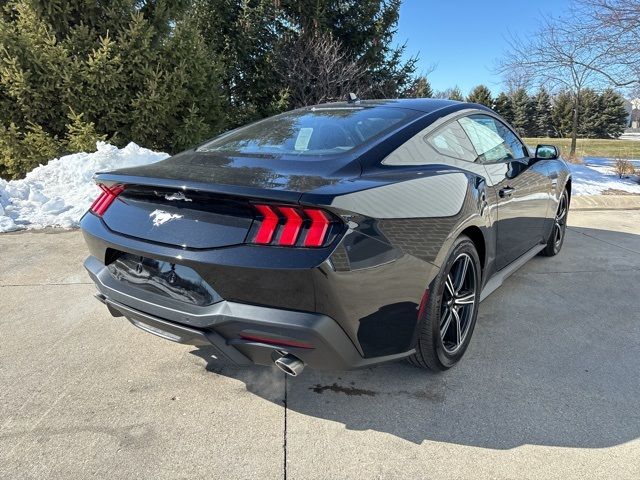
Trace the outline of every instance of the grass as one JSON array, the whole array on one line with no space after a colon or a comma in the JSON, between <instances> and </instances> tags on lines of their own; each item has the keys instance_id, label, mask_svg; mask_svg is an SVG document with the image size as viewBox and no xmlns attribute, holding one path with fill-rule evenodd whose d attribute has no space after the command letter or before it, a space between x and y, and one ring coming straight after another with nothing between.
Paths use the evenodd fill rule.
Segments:
<instances>
[{"instance_id":1,"label":"grass","mask_svg":"<svg viewBox=\"0 0 640 480\"><path fill-rule=\"evenodd\" d=\"M579 157L604 157L615 158L640 159L640 141L612 139L578 139L576 154ZM571 142L571 138L524 138L527 145L534 147L538 144L551 144L561 148L562 155L568 157Z\"/></svg>"}]
</instances>

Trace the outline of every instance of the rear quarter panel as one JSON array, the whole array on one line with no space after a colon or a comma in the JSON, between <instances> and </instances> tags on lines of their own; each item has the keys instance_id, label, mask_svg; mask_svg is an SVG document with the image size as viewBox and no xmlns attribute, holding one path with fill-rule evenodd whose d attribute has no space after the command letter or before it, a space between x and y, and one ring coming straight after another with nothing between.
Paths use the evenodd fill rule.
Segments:
<instances>
[{"instance_id":1,"label":"rear quarter panel","mask_svg":"<svg viewBox=\"0 0 640 480\"><path fill-rule=\"evenodd\" d=\"M325 191L303 196L301 201L322 205L341 216L348 226L348 231L329 259L315 272L316 310L337 319L366 357L395 354L410 349L416 341L418 310L426 289L430 287L455 238L468 227L485 230L485 236L491 236L485 179L475 174L449 165L426 165L419 168L404 168L362 177L363 188L359 190L357 181L352 183L352 191L341 193Z\"/></svg>"}]
</instances>

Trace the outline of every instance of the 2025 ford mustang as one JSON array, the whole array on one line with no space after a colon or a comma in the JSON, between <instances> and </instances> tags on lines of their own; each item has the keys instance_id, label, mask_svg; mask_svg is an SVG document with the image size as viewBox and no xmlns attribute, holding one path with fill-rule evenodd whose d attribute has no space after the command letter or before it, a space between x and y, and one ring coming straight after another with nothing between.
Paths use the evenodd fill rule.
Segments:
<instances>
[{"instance_id":1,"label":"2025 ford mustang","mask_svg":"<svg viewBox=\"0 0 640 480\"><path fill-rule=\"evenodd\" d=\"M231 131L197 147L151 165L95 174L102 192L80 223L91 254L84 264L99 291L97 296L114 316L122 316L146 331L177 342L213 348L215 356L242 365L275 363L288 374L297 376L305 367L346 370L407 357L415 365L443 371L459 361L470 342L481 301L501 284L502 280L538 253L553 257L563 245L571 191L570 172L554 146L539 145L533 156L515 132L494 111L480 105L433 99L346 101L290 111Z\"/></svg>"}]
</instances>

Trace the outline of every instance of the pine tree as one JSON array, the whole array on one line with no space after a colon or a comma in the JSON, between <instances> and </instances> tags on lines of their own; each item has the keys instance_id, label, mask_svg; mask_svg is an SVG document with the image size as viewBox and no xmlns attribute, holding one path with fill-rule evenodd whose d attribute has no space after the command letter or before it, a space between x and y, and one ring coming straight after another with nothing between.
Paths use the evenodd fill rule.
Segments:
<instances>
[{"instance_id":1,"label":"pine tree","mask_svg":"<svg viewBox=\"0 0 640 480\"><path fill-rule=\"evenodd\" d=\"M585 138L596 138L599 136L601 129L601 112L602 108L599 95L592 89L587 88L581 91L579 119L578 120L578 135Z\"/></svg>"},{"instance_id":2,"label":"pine tree","mask_svg":"<svg viewBox=\"0 0 640 480\"><path fill-rule=\"evenodd\" d=\"M100 135L96 133L94 122L87 122L83 120L83 114L77 114L71 109L68 117L70 121L66 126L67 132L65 140L67 150L74 152L91 152L96 151L96 142L106 140L106 135Z\"/></svg>"},{"instance_id":3,"label":"pine tree","mask_svg":"<svg viewBox=\"0 0 640 480\"><path fill-rule=\"evenodd\" d=\"M599 134L599 138L617 138L621 135L625 128L627 123L628 114L625 108L624 99L619 93L611 89L605 89L602 93L600 99L601 110L600 115L601 118Z\"/></svg>"},{"instance_id":4,"label":"pine tree","mask_svg":"<svg viewBox=\"0 0 640 480\"><path fill-rule=\"evenodd\" d=\"M0 157L0 174L13 177L21 176L36 164L66 152L95 148L96 139L106 138L120 145L133 140L150 147L172 152L198 142L220 130L224 119L218 62L211 53L195 25L193 13L185 8L190 2L186 0L142 2L115 0L108 2L87 2L83 0L12 0L0 18L0 140L4 148ZM194 127L190 134L186 134L185 123Z\"/></svg>"},{"instance_id":5,"label":"pine tree","mask_svg":"<svg viewBox=\"0 0 640 480\"><path fill-rule=\"evenodd\" d=\"M470 102L479 104L484 105L490 108L493 106L493 100L490 89L484 85L478 85L472 90L467 98L467 101Z\"/></svg>"},{"instance_id":6,"label":"pine tree","mask_svg":"<svg viewBox=\"0 0 640 480\"><path fill-rule=\"evenodd\" d=\"M452 89L448 90L447 95L448 99L451 100L460 101L464 101L464 98L459 87L457 85L452 88Z\"/></svg>"},{"instance_id":7,"label":"pine tree","mask_svg":"<svg viewBox=\"0 0 640 480\"><path fill-rule=\"evenodd\" d=\"M427 77L423 76L418 76L414 81L412 86L408 90L405 97L414 98L429 98L433 97L433 91Z\"/></svg>"},{"instance_id":8,"label":"pine tree","mask_svg":"<svg viewBox=\"0 0 640 480\"><path fill-rule=\"evenodd\" d=\"M273 99L279 97L285 88L285 82L279 71L279 60L275 53L279 51L283 42L298 34L286 23L283 7L272 0L256 0L252 1L232 0L195 0L193 9L195 22L203 37L208 50L219 59L221 81L226 105L224 109L228 124L235 126L273 114Z\"/></svg>"},{"instance_id":9,"label":"pine tree","mask_svg":"<svg viewBox=\"0 0 640 480\"><path fill-rule=\"evenodd\" d=\"M355 89L361 98L391 98L411 95L417 58L405 59L403 44L394 48L393 38L398 20L400 0L195 0L194 15L210 49L220 60L222 79L228 103L229 124L240 124L275 113L284 106L279 102L286 94L288 77L282 70L290 47L307 38L322 38L328 35L341 45L345 60L356 62L361 72ZM291 95L290 99L295 105L297 95Z\"/></svg>"},{"instance_id":10,"label":"pine tree","mask_svg":"<svg viewBox=\"0 0 640 480\"><path fill-rule=\"evenodd\" d=\"M512 125L519 135L524 136L529 136L532 127L533 107L532 101L526 91L522 87L511 94L511 100L513 111Z\"/></svg>"},{"instance_id":11,"label":"pine tree","mask_svg":"<svg viewBox=\"0 0 640 480\"><path fill-rule=\"evenodd\" d=\"M552 116L553 127L556 134L559 137L565 138L571 135L573 110L574 106L573 95L567 91L563 91L556 94L553 99Z\"/></svg>"},{"instance_id":12,"label":"pine tree","mask_svg":"<svg viewBox=\"0 0 640 480\"><path fill-rule=\"evenodd\" d=\"M21 177L26 172L38 166L59 155L63 150L63 144L57 137L49 134L40 126L29 122L22 130L15 123L10 123L7 127L0 125L0 176L11 178Z\"/></svg>"},{"instance_id":13,"label":"pine tree","mask_svg":"<svg viewBox=\"0 0 640 480\"><path fill-rule=\"evenodd\" d=\"M506 93L502 92L496 97L492 107L494 111L503 117L508 123L512 123L514 114L512 102L510 97Z\"/></svg>"},{"instance_id":14,"label":"pine tree","mask_svg":"<svg viewBox=\"0 0 640 480\"><path fill-rule=\"evenodd\" d=\"M553 136L552 106L551 97L545 88L541 88L533 99L535 112L532 130L532 135L538 137L549 137Z\"/></svg>"},{"instance_id":15,"label":"pine tree","mask_svg":"<svg viewBox=\"0 0 640 480\"><path fill-rule=\"evenodd\" d=\"M405 58L405 44L394 46L394 35L397 29L401 0L279 0L283 10L286 24L292 24L303 32L309 32L314 30L327 31L344 46L347 55L357 61L364 73L361 79L360 90L363 98L391 98L402 96L412 83L417 61L416 57Z\"/></svg>"}]
</instances>

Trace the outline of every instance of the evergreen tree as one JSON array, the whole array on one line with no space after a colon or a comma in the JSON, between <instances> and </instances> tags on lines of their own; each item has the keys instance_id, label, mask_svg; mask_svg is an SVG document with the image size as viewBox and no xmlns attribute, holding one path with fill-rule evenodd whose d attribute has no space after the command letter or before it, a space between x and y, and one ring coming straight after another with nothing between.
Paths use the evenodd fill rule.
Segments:
<instances>
[{"instance_id":1,"label":"evergreen tree","mask_svg":"<svg viewBox=\"0 0 640 480\"><path fill-rule=\"evenodd\" d=\"M553 99L552 116L553 127L556 134L559 137L565 138L571 135L572 127L572 120L574 104L573 95L567 91L562 91L555 95Z\"/></svg>"},{"instance_id":2,"label":"evergreen tree","mask_svg":"<svg viewBox=\"0 0 640 480\"><path fill-rule=\"evenodd\" d=\"M70 122L66 126L67 132L66 137L67 149L74 152L92 152L96 150L96 142L106 140L106 135L100 135L96 133L94 122L87 122L83 120L83 114L76 114L72 109L68 116Z\"/></svg>"},{"instance_id":3,"label":"evergreen tree","mask_svg":"<svg viewBox=\"0 0 640 480\"><path fill-rule=\"evenodd\" d=\"M623 132L627 124L628 114L625 108L624 98L618 93L612 89L605 89L602 93L600 99L601 110L600 115L601 118L599 134L599 138L618 138Z\"/></svg>"},{"instance_id":4,"label":"evergreen tree","mask_svg":"<svg viewBox=\"0 0 640 480\"><path fill-rule=\"evenodd\" d=\"M62 143L57 137L45 132L41 126L28 122L24 128L20 128L12 122L6 126L0 125L0 177L16 178L36 167L59 155L62 150Z\"/></svg>"},{"instance_id":5,"label":"evergreen tree","mask_svg":"<svg viewBox=\"0 0 640 480\"><path fill-rule=\"evenodd\" d=\"M512 123L513 119L513 107L511 99L508 95L503 92L501 92L495 99L492 107L494 111L503 117L508 123Z\"/></svg>"},{"instance_id":6,"label":"evergreen tree","mask_svg":"<svg viewBox=\"0 0 640 480\"><path fill-rule=\"evenodd\" d=\"M344 46L348 57L357 60L364 74L361 79L360 92L363 98L392 98L400 96L412 85L417 60L414 56L404 61L405 45L393 46L393 38L397 28L401 0L279 0L285 14L287 24L295 25L301 32L309 32L314 30L327 31Z\"/></svg>"},{"instance_id":7,"label":"evergreen tree","mask_svg":"<svg viewBox=\"0 0 640 480\"><path fill-rule=\"evenodd\" d=\"M545 88L541 88L533 99L534 105L534 119L532 129L532 135L538 137L549 137L553 136L553 131L552 108L551 97Z\"/></svg>"},{"instance_id":8,"label":"evergreen tree","mask_svg":"<svg viewBox=\"0 0 640 480\"><path fill-rule=\"evenodd\" d=\"M601 129L601 111L602 109L599 95L592 89L587 88L587 89L582 90L580 100L580 109L578 123L578 136L585 138L596 138L599 136Z\"/></svg>"},{"instance_id":9,"label":"evergreen tree","mask_svg":"<svg viewBox=\"0 0 640 480\"><path fill-rule=\"evenodd\" d=\"M433 91L430 84L425 76L417 76L412 85L406 93L406 97L413 98L429 98L433 97Z\"/></svg>"},{"instance_id":10,"label":"evergreen tree","mask_svg":"<svg viewBox=\"0 0 640 480\"><path fill-rule=\"evenodd\" d=\"M290 76L281 74L289 50L299 39L332 38L337 46L335 68L344 77L334 91L354 87L361 97L429 96L433 94L426 78L414 78L416 58L405 59L405 46L393 46L401 0L114 0L97 2L93 0L0 0L0 175L16 177L49 158L80 149L91 150L100 138L122 146L132 140L151 148L174 152L194 144L226 128L281 111L295 103ZM459 89L453 89L451 97L462 100ZM354 75L348 76L343 66L349 66Z\"/></svg>"},{"instance_id":11,"label":"evergreen tree","mask_svg":"<svg viewBox=\"0 0 640 480\"><path fill-rule=\"evenodd\" d=\"M200 141L218 131L223 118L218 66L193 22L193 15L184 7L189 2L115 0L108 2L89 2L81 0L13 0L7 3L0 21L0 143L5 147L0 158L0 174L13 177L22 175L38 163L70 151L94 149L96 139L106 138L121 145L133 140L149 147L173 152ZM183 127L186 123L198 126L187 137Z\"/></svg>"},{"instance_id":12,"label":"evergreen tree","mask_svg":"<svg viewBox=\"0 0 640 480\"><path fill-rule=\"evenodd\" d=\"M298 36L293 25L286 23L282 6L272 0L194 0L194 18L210 52L219 59L221 78L224 92L227 123L233 127L276 113L273 99L280 98L286 87L285 80L279 71L280 65L276 53L282 50L282 44Z\"/></svg>"},{"instance_id":13,"label":"evergreen tree","mask_svg":"<svg viewBox=\"0 0 640 480\"><path fill-rule=\"evenodd\" d=\"M529 136L531 132L533 112L534 112L533 105L531 100L525 89L521 88L515 91L511 96L511 100L513 111L513 118L511 124L520 136Z\"/></svg>"},{"instance_id":14,"label":"evergreen tree","mask_svg":"<svg viewBox=\"0 0 640 480\"><path fill-rule=\"evenodd\" d=\"M302 39L330 37L341 45L345 60L356 63L361 73L355 89L361 98L390 98L409 95L413 87L416 58L404 59L405 46L392 47L392 42L398 20L400 0L195 0L195 16L211 51L220 58L224 86L229 105L230 124L238 124L275 113L284 106L279 100L287 97L288 76L282 70L286 64L286 56L293 46L299 46ZM290 97L294 104L296 95Z\"/></svg>"},{"instance_id":15,"label":"evergreen tree","mask_svg":"<svg viewBox=\"0 0 640 480\"><path fill-rule=\"evenodd\" d=\"M451 89L447 91L447 98L450 100L460 101L464 101L464 98L459 87L456 85Z\"/></svg>"},{"instance_id":16,"label":"evergreen tree","mask_svg":"<svg viewBox=\"0 0 640 480\"><path fill-rule=\"evenodd\" d=\"M467 98L467 101L470 102L479 104L484 105L490 108L493 106L493 101L492 97L491 92L487 86L483 85L478 85L472 90Z\"/></svg>"}]
</instances>

